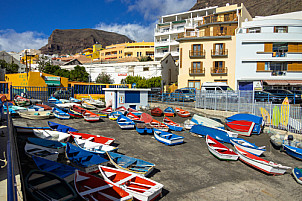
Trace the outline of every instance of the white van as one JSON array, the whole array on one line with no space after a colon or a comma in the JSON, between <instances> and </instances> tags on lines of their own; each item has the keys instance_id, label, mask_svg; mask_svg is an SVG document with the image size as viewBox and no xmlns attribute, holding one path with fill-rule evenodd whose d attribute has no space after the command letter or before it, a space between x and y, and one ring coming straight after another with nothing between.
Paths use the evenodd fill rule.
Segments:
<instances>
[{"instance_id":1,"label":"white van","mask_svg":"<svg viewBox=\"0 0 302 201\"><path fill-rule=\"evenodd\" d=\"M204 82L201 87L202 92L203 91L214 92L222 93L228 91L233 91L226 83L222 82Z\"/></svg>"}]
</instances>

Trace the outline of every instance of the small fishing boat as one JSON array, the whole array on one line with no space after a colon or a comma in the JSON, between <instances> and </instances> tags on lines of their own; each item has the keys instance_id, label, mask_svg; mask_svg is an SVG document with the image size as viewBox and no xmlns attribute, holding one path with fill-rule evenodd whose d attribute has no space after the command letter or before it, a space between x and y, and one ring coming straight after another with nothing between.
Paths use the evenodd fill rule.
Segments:
<instances>
[{"instance_id":1,"label":"small fishing boat","mask_svg":"<svg viewBox=\"0 0 302 201\"><path fill-rule=\"evenodd\" d=\"M116 147L99 143L93 142L89 140L85 139L74 138L76 145L84 150L94 153L101 154L105 154L106 151L115 151L119 148L117 147Z\"/></svg>"},{"instance_id":2,"label":"small fishing boat","mask_svg":"<svg viewBox=\"0 0 302 201\"><path fill-rule=\"evenodd\" d=\"M104 107L105 105L105 103L101 100L97 100L93 99L89 94L89 98L82 98L82 101L84 101L96 107Z\"/></svg>"},{"instance_id":3,"label":"small fishing boat","mask_svg":"<svg viewBox=\"0 0 302 201\"><path fill-rule=\"evenodd\" d=\"M11 109L13 108L9 106L8 111L12 116L15 116L19 114L15 111L17 110ZM3 106L4 112L4 114L7 114L7 107L5 106ZM26 109L27 111L27 108Z\"/></svg>"},{"instance_id":4,"label":"small fishing boat","mask_svg":"<svg viewBox=\"0 0 302 201\"><path fill-rule=\"evenodd\" d=\"M141 118L137 116L131 112L128 112L126 116L127 117L133 121L137 123L142 123L144 122L140 119Z\"/></svg>"},{"instance_id":5,"label":"small fishing boat","mask_svg":"<svg viewBox=\"0 0 302 201\"><path fill-rule=\"evenodd\" d=\"M73 145L69 143L67 143L66 150L66 157L71 161L72 165L79 169L80 169L88 173L91 172L98 171L98 165L107 163L109 161L102 156L98 154L87 151L79 147Z\"/></svg>"},{"instance_id":6,"label":"small fishing boat","mask_svg":"<svg viewBox=\"0 0 302 201\"><path fill-rule=\"evenodd\" d=\"M128 110L129 114L131 112L133 114L139 117L141 116L142 112L141 112L129 107Z\"/></svg>"},{"instance_id":7,"label":"small fishing boat","mask_svg":"<svg viewBox=\"0 0 302 201\"><path fill-rule=\"evenodd\" d=\"M64 143L56 141L39 138L35 138L29 137L26 139L32 144L33 144L49 148L57 150L60 153L64 153L65 151L66 143Z\"/></svg>"},{"instance_id":8,"label":"small fishing boat","mask_svg":"<svg viewBox=\"0 0 302 201\"><path fill-rule=\"evenodd\" d=\"M257 156L263 155L262 154L265 150L266 152L265 147L266 146L259 147L254 144L247 141L243 139L239 138L233 138L232 137L231 142L235 147L235 145L240 148L244 150Z\"/></svg>"},{"instance_id":9,"label":"small fishing boat","mask_svg":"<svg viewBox=\"0 0 302 201\"><path fill-rule=\"evenodd\" d=\"M70 134L75 138L83 139L88 140L92 142L100 143L102 144L109 145L113 143L115 139L113 138L106 137L98 135L89 134L83 133L73 132L69 132L69 134Z\"/></svg>"},{"instance_id":10,"label":"small fishing boat","mask_svg":"<svg viewBox=\"0 0 302 201\"><path fill-rule=\"evenodd\" d=\"M229 122L237 120L241 120L250 121L255 123L255 127L254 125L252 132L255 134L260 134L265 123L262 117L261 117L254 115L246 113L238 113L240 114L236 114L225 119L226 122Z\"/></svg>"},{"instance_id":11,"label":"small fishing boat","mask_svg":"<svg viewBox=\"0 0 302 201\"><path fill-rule=\"evenodd\" d=\"M96 114L88 110L87 110L82 114L83 116L85 121L92 122L96 122L100 120L100 117Z\"/></svg>"},{"instance_id":12,"label":"small fishing boat","mask_svg":"<svg viewBox=\"0 0 302 201\"><path fill-rule=\"evenodd\" d=\"M114 111L119 111L124 115L127 111L127 109L123 106L121 106L115 109L117 110Z\"/></svg>"},{"instance_id":13,"label":"small fishing boat","mask_svg":"<svg viewBox=\"0 0 302 201\"><path fill-rule=\"evenodd\" d=\"M293 175L296 180L299 184L302 184L302 168L297 168L297 167L293 169L292 172Z\"/></svg>"},{"instance_id":14,"label":"small fishing boat","mask_svg":"<svg viewBox=\"0 0 302 201\"><path fill-rule=\"evenodd\" d=\"M66 165L62 163L60 163L42 158L40 157L32 156L32 158L36 164L36 165L40 170L50 172L58 176L68 182L72 181L74 177L74 175L76 168L71 166Z\"/></svg>"},{"instance_id":15,"label":"small fishing boat","mask_svg":"<svg viewBox=\"0 0 302 201\"><path fill-rule=\"evenodd\" d=\"M156 140L167 145L175 145L184 143L184 137L174 134L166 132L156 129L154 129L154 136Z\"/></svg>"},{"instance_id":16,"label":"small fishing boat","mask_svg":"<svg viewBox=\"0 0 302 201\"><path fill-rule=\"evenodd\" d=\"M84 100L81 104L82 107L86 109L94 110L97 108L95 106L85 101Z\"/></svg>"},{"instance_id":17,"label":"small fishing boat","mask_svg":"<svg viewBox=\"0 0 302 201\"><path fill-rule=\"evenodd\" d=\"M148 123L137 123L136 126L136 131L140 134L152 134L153 132L153 127Z\"/></svg>"},{"instance_id":18,"label":"small fishing boat","mask_svg":"<svg viewBox=\"0 0 302 201\"><path fill-rule=\"evenodd\" d=\"M123 129L134 129L135 123L129 118L123 115L119 115L121 116L118 116L117 122L120 128Z\"/></svg>"},{"instance_id":19,"label":"small fishing boat","mask_svg":"<svg viewBox=\"0 0 302 201\"><path fill-rule=\"evenodd\" d=\"M213 138L211 136L207 135L206 137L206 141L208 148L210 152L211 153L216 157L221 160L237 160L239 156L239 155L235 153L232 149L230 149Z\"/></svg>"},{"instance_id":20,"label":"small fishing boat","mask_svg":"<svg viewBox=\"0 0 302 201\"><path fill-rule=\"evenodd\" d=\"M182 131L183 129L183 127L178 124L174 122L170 119L168 117L164 117L163 122L165 124L168 126L170 130L175 131Z\"/></svg>"},{"instance_id":21,"label":"small fishing boat","mask_svg":"<svg viewBox=\"0 0 302 201\"><path fill-rule=\"evenodd\" d=\"M151 115L154 116L162 116L163 112L160 108L157 107L151 110Z\"/></svg>"},{"instance_id":22,"label":"small fishing boat","mask_svg":"<svg viewBox=\"0 0 302 201\"><path fill-rule=\"evenodd\" d=\"M44 111L44 108L36 105L32 105L30 106L29 106L27 110L30 111Z\"/></svg>"},{"instance_id":23,"label":"small fishing boat","mask_svg":"<svg viewBox=\"0 0 302 201\"><path fill-rule=\"evenodd\" d=\"M73 107L75 105L76 106L80 106L80 104L74 103L58 103L54 105L57 107L62 108L66 110L68 110L68 109Z\"/></svg>"},{"instance_id":24,"label":"small fishing boat","mask_svg":"<svg viewBox=\"0 0 302 201\"><path fill-rule=\"evenodd\" d=\"M205 136L208 135L217 140L221 142L231 143L230 140L233 136L229 136L229 134L225 131L214 128L209 127L201 125L194 125L190 130L191 133L203 136L203 137L207 137Z\"/></svg>"},{"instance_id":25,"label":"small fishing boat","mask_svg":"<svg viewBox=\"0 0 302 201\"><path fill-rule=\"evenodd\" d=\"M209 127L216 128L224 128L224 125L221 123L220 123L217 121L210 118L209 118L195 114L194 114L191 120L192 121L196 123L197 124L198 124Z\"/></svg>"},{"instance_id":26,"label":"small fishing boat","mask_svg":"<svg viewBox=\"0 0 302 201\"><path fill-rule=\"evenodd\" d=\"M71 109L76 112L83 114L83 113L87 110L77 105L73 105Z\"/></svg>"},{"instance_id":27,"label":"small fishing boat","mask_svg":"<svg viewBox=\"0 0 302 201\"><path fill-rule=\"evenodd\" d=\"M52 173L44 171L38 170L33 170L28 173L28 174L25 179L25 188L34 200L44 201L55 200L66 201L71 200L75 200L77 196L76 192L73 189L65 180Z\"/></svg>"},{"instance_id":28,"label":"small fishing boat","mask_svg":"<svg viewBox=\"0 0 302 201\"><path fill-rule=\"evenodd\" d=\"M151 123L151 122L153 119L154 118L150 115L146 113L142 113L141 117L140 115L140 120L146 123Z\"/></svg>"},{"instance_id":29,"label":"small fishing boat","mask_svg":"<svg viewBox=\"0 0 302 201\"><path fill-rule=\"evenodd\" d=\"M235 121L227 122L226 123L226 128L231 131L239 134L240 135L246 136L250 136L252 132L255 125L255 123L250 121L240 120L233 120Z\"/></svg>"},{"instance_id":30,"label":"small fishing boat","mask_svg":"<svg viewBox=\"0 0 302 201\"><path fill-rule=\"evenodd\" d=\"M101 173L105 181L120 187L131 195L134 196L135 199L143 201L155 200L160 196L162 191L163 185L159 183L145 177L132 173L119 169L103 166L99 166L100 173Z\"/></svg>"},{"instance_id":31,"label":"small fishing boat","mask_svg":"<svg viewBox=\"0 0 302 201\"><path fill-rule=\"evenodd\" d=\"M35 156L40 157L53 161L57 161L58 156L59 154L57 150L33 144L26 142L24 149L26 154L31 157L31 156Z\"/></svg>"},{"instance_id":32,"label":"small fishing boat","mask_svg":"<svg viewBox=\"0 0 302 201\"><path fill-rule=\"evenodd\" d=\"M44 130L51 130L51 128L49 127L35 127L19 126L14 126L16 129L17 133L33 133L34 128L35 129Z\"/></svg>"},{"instance_id":33,"label":"small fishing boat","mask_svg":"<svg viewBox=\"0 0 302 201\"><path fill-rule=\"evenodd\" d=\"M8 107L16 112L21 111L26 111L29 110L25 107L17 106L13 105L9 105ZM5 103L3 106L4 110L5 113L7 109L6 104Z\"/></svg>"},{"instance_id":34,"label":"small fishing boat","mask_svg":"<svg viewBox=\"0 0 302 201\"><path fill-rule=\"evenodd\" d=\"M49 104L50 103L56 104L63 103L60 101L56 98L52 96L48 99Z\"/></svg>"},{"instance_id":35,"label":"small fishing boat","mask_svg":"<svg viewBox=\"0 0 302 201\"><path fill-rule=\"evenodd\" d=\"M34 135L40 138L50 140L62 142L66 142L69 141L70 138L70 134L63 132L51 130L34 129L33 128Z\"/></svg>"},{"instance_id":36,"label":"small fishing boat","mask_svg":"<svg viewBox=\"0 0 302 201\"><path fill-rule=\"evenodd\" d=\"M37 120L47 119L50 118L51 112L49 111L19 111L18 113L20 117L28 119Z\"/></svg>"},{"instance_id":37,"label":"small fishing boat","mask_svg":"<svg viewBox=\"0 0 302 201\"><path fill-rule=\"evenodd\" d=\"M115 112L111 112L108 116L109 119L115 121L117 120L120 115L123 115L122 112L118 111L113 111Z\"/></svg>"},{"instance_id":38,"label":"small fishing boat","mask_svg":"<svg viewBox=\"0 0 302 201\"><path fill-rule=\"evenodd\" d=\"M55 117L62 120L66 119L70 119L70 115L69 114L64 112L58 108L56 107L53 108L53 113Z\"/></svg>"},{"instance_id":39,"label":"small fishing boat","mask_svg":"<svg viewBox=\"0 0 302 201\"><path fill-rule=\"evenodd\" d=\"M112 112L112 108L111 107L107 107L107 108L100 110L99 113L103 113L108 115L109 114Z\"/></svg>"},{"instance_id":40,"label":"small fishing boat","mask_svg":"<svg viewBox=\"0 0 302 201\"><path fill-rule=\"evenodd\" d=\"M44 104L38 104L37 102L36 106L39 106L44 108L44 111L48 110L52 110L53 109L49 106Z\"/></svg>"},{"instance_id":41,"label":"small fishing boat","mask_svg":"<svg viewBox=\"0 0 302 201\"><path fill-rule=\"evenodd\" d=\"M195 122L189 119L188 119L184 121L184 127L186 130L190 130L194 125L197 125Z\"/></svg>"},{"instance_id":42,"label":"small fishing boat","mask_svg":"<svg viewBox=\"0 0 302 201\"><path fill-rule=\"evenodd\" d=\"M83 117L82 113L77 112L75 111L71 108L69 108L68 113L71 117L76 118L83 118Z\"/></svg>"},{"instance_id":43,"label":"small fishing boat","mask_svg":"<svg viewBox=\"0 0 302 201\"><path fill-rule=\"evenodd\" d=\"M158 129L162 131L166 131L166 133L169 129L169 127L165 124L154 119L150 122L150 124L153 128Z\"/></svg>"},{"instance_id":44,"label":"small fishing boat","mask_svg":"<svg viewBox=\"0 0 302 201\"><path fill-rule=\"evenodd\" d=\"M63 103L61 104L70 103L69 98L68 100L66 99L59 99L60 103L61 102Z\"/></svg>"},{"instance_id":45,"label":"small fishing boat","mask_svg":"<svg viewBox=\"0 0 302 201\"><path fill-rule=\"evenodd\" d=\"M145 160L138 159L124 155L118 153L112 152L107 152L108 158L109 156L110 161L116 168L128 171L145 176L146 176L154 169L155 165L152 163L144 161Z\"/></svg>"},{"instance_id":46,"label":"small fishing boat","mask_svg":"<svg viewBox=\"0 0 302 201\"><path fill-rule=\"evenodd\" d=\"M78 99L71 97L70 96L69 100L72 104L73 103L81 104L82 101Z\"/></svg>"},{"instance_id":47,"label":"small fishing boat","mask_svg":"<svg viewBox=\"0 0 302 201\"><path fill-rule=\"evenodd\" d=\"M283 146L282 144L283 148L287 154L297 159L302 160L302 149L297 147L283 144Z\"/></svg>"},{"instance_id":48,"label":"small fishing boat","mask_svg":"<svg viewBox=\"0 0 302 201\"><path fill-rule=\"evenodd\" d=\"M281 175L285 173L288 169L291 169L291 167L284 166L280 164L275 163L264 159L250 153L240 148L235 145L234 147L235 147L236 152L239 156L239 159L243 162L255 168L268 174L277 175Z\"/></svg>"},{"instance_id":49,"label":"small fishing boat","mask_svg":"<svg viewBox=\"0 0 302 201\"><path fill-rule=\"evenodd\" d=\"M191 116L190 112L187 111L183 109L176 107L175 106L175 110L177 114L177 115L184 118L189 117Z\"/></svg>"},{"instance_id":50,"label":"small fishing boat","mask_svg":"<svg viewBox=\"0 0 302 201\"><path fill-rule=\"evenodd\" d=\"M293 146L294 144L294 147L301 148L302 150L302 136L300 135L295 135L281 134L277 133L279 134L275 134L270 137L270 141L272 144L274 148L279 149L279 150L283 148L282 146L284 145L288 145Z\"/></svg>"},{"instance_id":51,"label":"small fishing boat","mask_svg":"<svg viewBox=\"0 0 302 201\"><path fill-rule=\"evenodd\" d=\"M165 109L164 109L163 113L164 111L164 116L173 117L174 117L175 113L174 109L172 107L168 107Z\"/></svg>"},{"instance_id":52,"label":"small fishing boat","mask_svg":"<svg viewBox=\"0 0 302 201\"><path fill-rule=\"evenodd\" d=\"M30 100L21 96L17 95L14 97L14 101L17 106L29 106L30 104Z\"/></svg>"},{"instance_id":53,"label":"small fishing boat","mask_svg":"<svg viewBox=\"0 0 302 201\"><path fill-rule=\"evenodd\" d=\"M68 126L61 124L49 121L48 120L48 125L52 130L66 133L71 132L77 132L78 130Z\"/></svg>"},{"instance_id":54,"label":"small fishing boat","mask_svg":"<svg viewBox=\"0 0 302 201\"><path fill-rule=\"evenodd\" d=\"M81 197L83 200L92 201L101 201L105 200L112 201L131 201L133 197L133 196L128 193L116 185L114 185L104 180L86 173L81 171L76 170L75 172L74 181L74 185L77 192Z\"/></svg>"}]
</instances>

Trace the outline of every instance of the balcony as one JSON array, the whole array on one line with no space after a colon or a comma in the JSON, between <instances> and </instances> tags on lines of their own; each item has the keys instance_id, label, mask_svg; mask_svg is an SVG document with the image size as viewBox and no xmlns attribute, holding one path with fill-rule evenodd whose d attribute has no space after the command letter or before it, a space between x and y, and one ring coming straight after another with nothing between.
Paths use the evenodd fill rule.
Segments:
<instances>
[{"instance_id":1,"label":"balcony","mask_svg":"<svg viewBox=\"0 0 302 201\"><path fill-rule=\"evenodd\" d=\"M226 76L228 72L228 71L227 67L212 67L211 70L211 75L214 76Z\"/></svg>"},{"instance_id":2,"label":"balcony","mask_svg":"<svg viewBox=\"0 0 302 201\"><path fill-rule=\"evenodd\" d=\"M225 22L233 22L238 21L238 17L237 17L236 13L231 13L233 14L229 14L222 16L224 17L218 17L217 15L213 15L204 17L203 21L198 23L200 24L197 26L201 26L205 24L209 24Z\"/></svg>"},{"instance_id":3,"label":"balcony","mask_svg":"<svg viewBox=\"0 0 302 201\"><path fill-rule=\"evenodd\" d=\"M226 49L215 49L213 50L212 48L211 52L211 56L214 57L227 57L228 55L228 50Z\"/></svg>"},{"instance_id":4,"label":"balcony","mask_svg":"<svg viewBox=\"0 0 302 201\"><path fill-rule=\"evenodd\" d=\"M205 50L201 51L191 51L190 49L189 53L189 57L192 58L205 58Z\"/></svg>"},{"instance_id":5,"label":"balcony","mask_svg":"<svg viewBox=\"0 0 302 201\"><path fill-rule=\"evenodd\" d=\"M205 74L205 69L203 68L194 68L196 69L192 68L189 70L189 75L192 76L204 76Z\"/></svg>"}]
</instances>

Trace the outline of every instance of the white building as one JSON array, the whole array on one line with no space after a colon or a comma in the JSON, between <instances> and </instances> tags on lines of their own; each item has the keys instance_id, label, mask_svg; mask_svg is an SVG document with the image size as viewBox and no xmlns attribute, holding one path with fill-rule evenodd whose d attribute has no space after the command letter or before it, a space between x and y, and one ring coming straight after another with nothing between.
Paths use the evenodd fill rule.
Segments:
<instances>
[{"instance_id":1,"label":"white building","mask_svg":"<svg viewBox=\"0 0 302 201\"><path fill-rule=\"evenodd\" d=\"M161 60L167 53L171 53L173 57L176 62L179 58L179 42L175 41L178 39L179 34L185 34L195 36L195 29L198 25L199 20L202 24L203 16L209 15L215 13L217 6L211 7L197 10L189 11L175 14L167 15L160 17L159 22L156 26L154 36L154 49L155 47L154 55L155 61Z\"/></svg>"},{"instance_id":2,"label":"white building","mask_svg":"<svg viewBox=\"0 0 302 201\"><path fill-rule=\"evenodd\" d=\"M302 11L289 13L263 17L257 17L252 20L254 21L242 22L242 28L237 30L236 39L236 68L235 72L236 88L250 90L254 88L261 89L263 85L266 88L276 88L295 89L302 86Z\"/></svg>"}]
</instances>

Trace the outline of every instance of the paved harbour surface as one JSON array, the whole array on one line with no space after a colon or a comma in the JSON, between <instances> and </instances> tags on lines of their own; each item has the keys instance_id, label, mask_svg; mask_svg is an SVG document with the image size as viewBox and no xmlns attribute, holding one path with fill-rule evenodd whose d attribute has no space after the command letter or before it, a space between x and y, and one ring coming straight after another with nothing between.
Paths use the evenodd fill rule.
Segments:
<instances>
[{"instance_id":1,"label":"paved harbour surface","mask_svg":"<svg viewBox=\"0 0 302 201\"><path fill-rule=\"evenodd\" d=\"M236 199L243 200L301 200L302 194L302 186L295 181L289 170L285 175L277 176L273 176L267 175L239 161L220 161L211 154L208 151L205 139L191 134L187 131L175 132L174 133L185 137L185 143L180 145L172 146L167 146L155 140L153 135L140 135L134 130L125 131L120 129L116 122L110 120L106 118L99 122L93 123L86 122L82 119L73 119L67 120L49 119L52 121L64 124L75 128L82 132L116 138L115 142L119 148L118 152L130 156L142 159L156 164L156 168L149 177L154 180L163 184L164 188L161 200L232 200ZM269 134L263 133L259 135L244 138L259 146L266 145L267 150L262 157L266 159L292 167L302 166L302 162L295 159L289 156L285 153L274 149L269 142ZM24 154L24 146L27 137L33 136L33 134L18 134L17 138L23 174L24 175L35 166L32 160ZM15 125L38 126L47 126L47 120L42 120L36 121L17 118L13 120ZM171 117L176 122L181 123L187 118ZM62 154L61 161L66 163L66 160ZM164 117L156 117L160 121ZM227 147L232 147L228 143Z\"/></svg>"}]
</instances>

